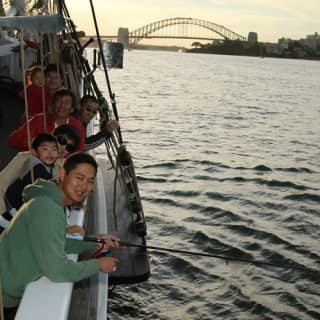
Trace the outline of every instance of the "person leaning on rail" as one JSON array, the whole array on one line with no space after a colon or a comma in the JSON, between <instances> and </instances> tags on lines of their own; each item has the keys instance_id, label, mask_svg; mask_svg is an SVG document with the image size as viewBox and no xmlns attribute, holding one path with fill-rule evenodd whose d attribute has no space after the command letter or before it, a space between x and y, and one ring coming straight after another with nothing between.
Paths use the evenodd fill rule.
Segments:
<instances>
[{"instance_id":1,"label":"person leaning on rail","mask_svg":"<svg viewBox=\"0 0 320 320\"><path fill-rule=\"evenodd\" d=\"M75 262L69 259L66 254L71 253L81 253L88 250L93 250L96 244L91 242L65 238L66 220L64 207L75 203L82 202L92 190L98 167L94 158L87 153L76 153L67 158L60 173L60 177L57 183L40 179L25 188L23 193L24 205L19 209L10 225L0 236L0 271L2 287L3 304L5 308L13 308L17 307L27 285L43 276L54 282L76 282L88 277L100 271L109 273L115 270L118 263L117 259L110 257L103 257L82 261ZM119 247L119 240L111 235L99 235L105 242L97 244L101 248Z\"/></svg>"},{"instance_id":2,"label":"person leaning on rail","mask_svg":"<svg viewBox=\"0 0 320 320\"><path fill-rule=\"evenodd\" d=\"M31 139L35 137L38 134L44 132L51 133L58 127L65 124L69 124L75 127L79 134L80 140L79 151L84 150L85 138L85 131L83 126L80 121L71 116L73 110L75 105L75 96L70 90L64 89L55 93L53 98L52 113L46 113L45 115L42 113L38 114L28 121L30 130ZM21 151L28 150L28 142L27 123L25 123L10 134L8 141L8 145L13 148L19 149Z\"/></svg>"},{"instance_id":3,"label":"person leaning on rail","mask_svg":"<svg viewBox=\"0 0 320 320\"><path fill-rule=\"evenodd\" d=\"M90 121L97 115L99 108L99 104L97 98L91 95L86 95L81 98L79 108L75 114L75 117L80 120L85 129L86 129ZM99 146L112 136L112 132L119 127L117 120L109 120L102 123L100 131L94 135L86 136L84 150L87 151Z\"/></svg>"}]
</instances>

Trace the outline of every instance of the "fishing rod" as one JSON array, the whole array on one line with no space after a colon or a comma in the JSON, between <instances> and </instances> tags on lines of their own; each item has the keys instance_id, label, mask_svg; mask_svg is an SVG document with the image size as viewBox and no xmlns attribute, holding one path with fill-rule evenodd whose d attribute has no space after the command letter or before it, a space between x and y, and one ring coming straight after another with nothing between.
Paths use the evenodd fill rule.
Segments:
<instances>
[{"instance_id":1,"label":"fishing rod","mask_svg":"<svg viewBox=\"0 0 320 320\"><path fill-rule=\"evenodd\" d=\"M213 258L224 259L227 263L230 261L250 263L257 265L265 265L282 268L291 269L295 269L303 271L307 271L307 268L298 266L294 266L283 264L272 263L270 262L251 259L241 258L236 258L228 256L219 255L200 252L181 250L177 249L173 249L155 246L135 244L133 243L123 241L119 241L119 245L123 247L134 247L159 251L178 253L196 256L200 256ZM100 239L93 237L84 237L84 241L89 241L99 243L106 243L105 239Z\"/></svg>"},{"instance_id":2,"label":"fishing rod","mask_svg":"<svg viewBox=\"0 0 320 320\"><path fill-rule=\"evenodd\" d=\"M106 81L113 110L115 117L115 118L119 123L119 118L117 108L116 106L115 95L112 91L107 69L105 57L103 53L103 49L100 35L96 17L95 11L92 0L90 0L90 5L95 28L99 47L101 60L103 67ZM123 142L120 127L119 127L117 131L118 131L120 144L124 143Z\"/></svg>"}]
</instances>

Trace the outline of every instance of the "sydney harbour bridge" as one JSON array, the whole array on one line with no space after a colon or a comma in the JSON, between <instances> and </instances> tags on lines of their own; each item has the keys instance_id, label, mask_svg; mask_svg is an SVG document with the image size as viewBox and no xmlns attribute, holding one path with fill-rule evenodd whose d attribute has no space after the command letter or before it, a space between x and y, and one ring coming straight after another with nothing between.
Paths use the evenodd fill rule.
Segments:
<instances>
[{"instance_id":1,"label":"sydney harbour bridge","mask_svg":"<svg viewBox=\"0 0 320 320\"><path fill-rule=\"evenodd\" d=\"M117 36L103 36L103 38L116 38L126 47L137 44L144 39L186 39L214 41L215 40L219 41L230 40L237 40L246 41L247 38L221 25L211 22L203 20L190 18L178 18L170 18L150 23L132 31L130 31L126 28L119 28Z\"/></svg>"}]
</instances>

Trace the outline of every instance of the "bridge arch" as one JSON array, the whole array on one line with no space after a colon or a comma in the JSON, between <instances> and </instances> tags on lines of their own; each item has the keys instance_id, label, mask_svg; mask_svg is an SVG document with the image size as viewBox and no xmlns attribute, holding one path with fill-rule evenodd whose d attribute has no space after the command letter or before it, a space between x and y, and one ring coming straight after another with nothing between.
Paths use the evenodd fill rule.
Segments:
<instances>
[{"instance_id":1,"label":"bridge arch","mask_svg":"<svg viewBox=\"0 0 320 320\"><path fill-rule=\"evenodd\" d=\"M129 33L130 44L137 44L141 40L148 37L157 31L174 25L182 24L191 25L195 25L211 31L219 35L225 39L232 40L238 40L247 41L246 37L240 35L221 25L215 24L215 23L199 19L187 18L182 18L176 17L178 18L170 18L154 22L141 27Z\"/></svg>"}]
</instances>

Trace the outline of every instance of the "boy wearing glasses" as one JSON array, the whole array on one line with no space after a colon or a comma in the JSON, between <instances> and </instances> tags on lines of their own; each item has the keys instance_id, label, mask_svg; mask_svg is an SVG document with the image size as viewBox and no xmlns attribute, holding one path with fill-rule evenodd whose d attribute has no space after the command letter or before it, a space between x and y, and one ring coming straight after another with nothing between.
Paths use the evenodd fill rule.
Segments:
<instances>
[{"instance_id":1,"label":"boy wearing glasses","mask_svg":"<svg viewBox=\"0 0 320 320\"><path fill-rule=\"evenodd\" d=\"M81 98L80 103L80 107L78 111L77 117L80 121L85 129L89 123L97 114L99 110L99 105L98 101L94 96L90 95L86 95ZM104 143L108 139L112 136L112 132L118 128L118 122L115 120L110 120L102 124L101 129L98 133L86 137L84 150L87 151L92 149Z\"/></svg>"}]
</instances>

